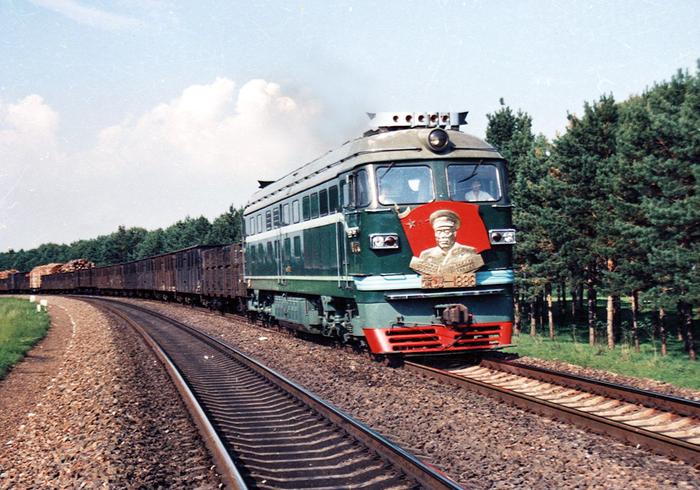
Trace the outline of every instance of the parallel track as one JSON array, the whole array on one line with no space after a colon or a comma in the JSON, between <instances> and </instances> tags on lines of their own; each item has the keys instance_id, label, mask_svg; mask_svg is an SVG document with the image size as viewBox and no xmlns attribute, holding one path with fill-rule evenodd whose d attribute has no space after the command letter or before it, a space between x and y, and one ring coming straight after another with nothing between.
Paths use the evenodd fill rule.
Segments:
<instances>
[{"instance_id":1,"label":"parallel track","mask_svg":"<svg viewBox=\"0 0 700 490\"><path fill-rule=\"evenodd\" d=\"M92 303L120 317L152 340L171 362L195 398L188 406L197 405L215 434L204 430L205 438L226 481L231 487L270 488L460 488L456 483L433 470L402 449L294 383L226 344L174 319L139 306L101 299L90 299Z\"/></svg>"},{"instance_id":2,"label":"parallel track","mask_svg":"<svg viewBox=\"0 0 700 490\"><path fill-rule=\"evenodd\" d=\"M696 466L700 466L700 403L693 401L597 380L506 361L484 360L480 365L466 367L462 366L440 369L412 362L404 363L407 369L425 374L445 382L500 399L524 409L560 420L637 445L643 446L661 454L671 456Z\"/></svg>"}]
</instances>

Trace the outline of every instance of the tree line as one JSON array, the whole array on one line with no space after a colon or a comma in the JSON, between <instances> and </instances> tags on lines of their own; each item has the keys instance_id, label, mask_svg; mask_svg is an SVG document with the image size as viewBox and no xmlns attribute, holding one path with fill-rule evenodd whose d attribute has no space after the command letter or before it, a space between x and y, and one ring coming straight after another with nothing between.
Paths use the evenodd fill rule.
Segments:
<instances>
[{"instance_id":1,"label":"tree line","mask_svg":"<svg viewBox=\"0 0 700 490\"><path fill-rule=\"evenodd\" d=\"M80 240L67 245L50 243L41 245L35 249L14 251L0 253L0 270L15 269L26 272L36 266L51 263L61 263L78 258L86 258L98 265L108 265L130 261L170 252L196 245L215 245L232 243L241 240L243 208L237 209L230 205L227 212L220 215L211 222L203 216L196 218L187 217L164 229L148 230L138 227L128 228L121 226L113 233L92 239Z\"/></svg>"},{"instance_id":2,"label":"tree line","mask_svg":"<svg viewBox=\"0 0 700 490\"><path fill-rule=\"evenodd\" d=\"M515 248L516 278L516 330L528 327L534 336L539 327L555 338L555 317L587 323L589 344L594 345L600 336L610 349L625 336L639 351L641 310L651 313L651 335L660 340L662 356L667 354L667 336L677 334L691 359L697 358L693 338L693 318L700 301L698 270L700 263L700 195L697 190L700 173L700 62L694 75L680 70L671 78L619 103L610 94L584 106L582 115L569 114L567 130L550 141L532 132L532 118L522 110L514 111L501 101L501 108L488 116L487 138L508 160L514 223L520 234ZM599 318L598 298L606 300L605 318ZM629 304L628 320L622 321L621 300Z\"/></svg>"}]
</instances>

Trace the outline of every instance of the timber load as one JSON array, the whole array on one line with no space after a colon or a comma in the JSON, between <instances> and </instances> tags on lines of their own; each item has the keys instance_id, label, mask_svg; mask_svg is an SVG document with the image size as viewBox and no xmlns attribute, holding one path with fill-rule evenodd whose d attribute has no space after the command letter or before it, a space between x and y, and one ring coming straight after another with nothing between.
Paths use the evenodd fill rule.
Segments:
<instances>
[{"instance_id":1,"label":"timber load","mask_svg":"<svg viewBox=\"0 0 700 490\"><path fill-rule=\"evenodd\" d=\"M0 280L5 280L9 278L12 275L20 271L16 270L17 269L10 269L8 270L0 271Z\"/></svg>"},{"instance_id":2,"label":"timber load","mask_svg":"<svg viewBox=\"0 0 700 490\"><path fill-rule=\"evenodd\" d=\"M72 260L62 265L58 271L62 273L69 272L77 272L75 271L90 269L95 267L95 263L83 258Z\"/></svg>"},{"instance_id":3,"label":"timber load","mask_svg":"<svg viewBox=\"0 0 700 490\"><path fill-rule=\"evenodd\" d=\"M53 263L35 267L30 271L29 276L30 288L37 289L41 287L41 280L42 276L53 274L59 272L61 267L65 264L57 263Z\"/></svg>"}]
</instances>

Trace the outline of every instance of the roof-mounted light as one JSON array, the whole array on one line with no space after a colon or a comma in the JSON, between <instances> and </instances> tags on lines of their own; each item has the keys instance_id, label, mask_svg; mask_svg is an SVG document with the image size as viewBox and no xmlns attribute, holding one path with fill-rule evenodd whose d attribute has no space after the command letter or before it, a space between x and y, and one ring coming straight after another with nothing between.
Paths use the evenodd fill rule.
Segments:
<instances>
[{"instance_id":1,"label":"roof-mounted light","mask_svg":"<svg viewBox=\"0 0 700 490\"><path fill-rule=\"evenodd\" d=\"M428 138L428 144L432 150L436 151L440 151L444 150L447 146L449 142L449 137L446 131L442 129L434 129L429 133Z\"/></svg>"}]
</instances>

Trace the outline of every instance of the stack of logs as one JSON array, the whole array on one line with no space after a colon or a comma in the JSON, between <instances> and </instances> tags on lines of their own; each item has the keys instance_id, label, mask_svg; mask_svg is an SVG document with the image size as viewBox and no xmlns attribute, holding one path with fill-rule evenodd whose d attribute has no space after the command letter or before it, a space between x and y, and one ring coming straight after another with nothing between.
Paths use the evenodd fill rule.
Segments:
<instances>
[{"instance_id":1,"label":"stack of logs","mask_svg":"<svg viewBox=\"0 0 700 490\"><path fill-rule=\"evenodd\" d=\"M58 273L62 273L75 272L81 270L93 268L95 264L89 260L80 258L72 260L64 264L58 263L47 264L35 267L29 274L30 280L30 288L41 288L41 277L47 275Z\"/></svg>"},{"instance_id":2,"label":"stack of logs","mask_svg":"<svg viewBox=\"0 0 700 490\"><path fill-rule=\"evenodd\" d=\"M61 266L58 272L73 272L86 269L94 268L95 264L87 259L81 258L72 260L66 263Z\"/></svg>"},{"instance_id":3,"label":"stack of logs","mask_svg":"<svg viewBox=\"0 0 700 490\"><path fill-rule=\"evenodd\" d=\"M16 273L19 272L18 270L14 269L10 269L8 270L0 271L0 280L8 279L11 275Z\"/></svg>"}]
</instances>

